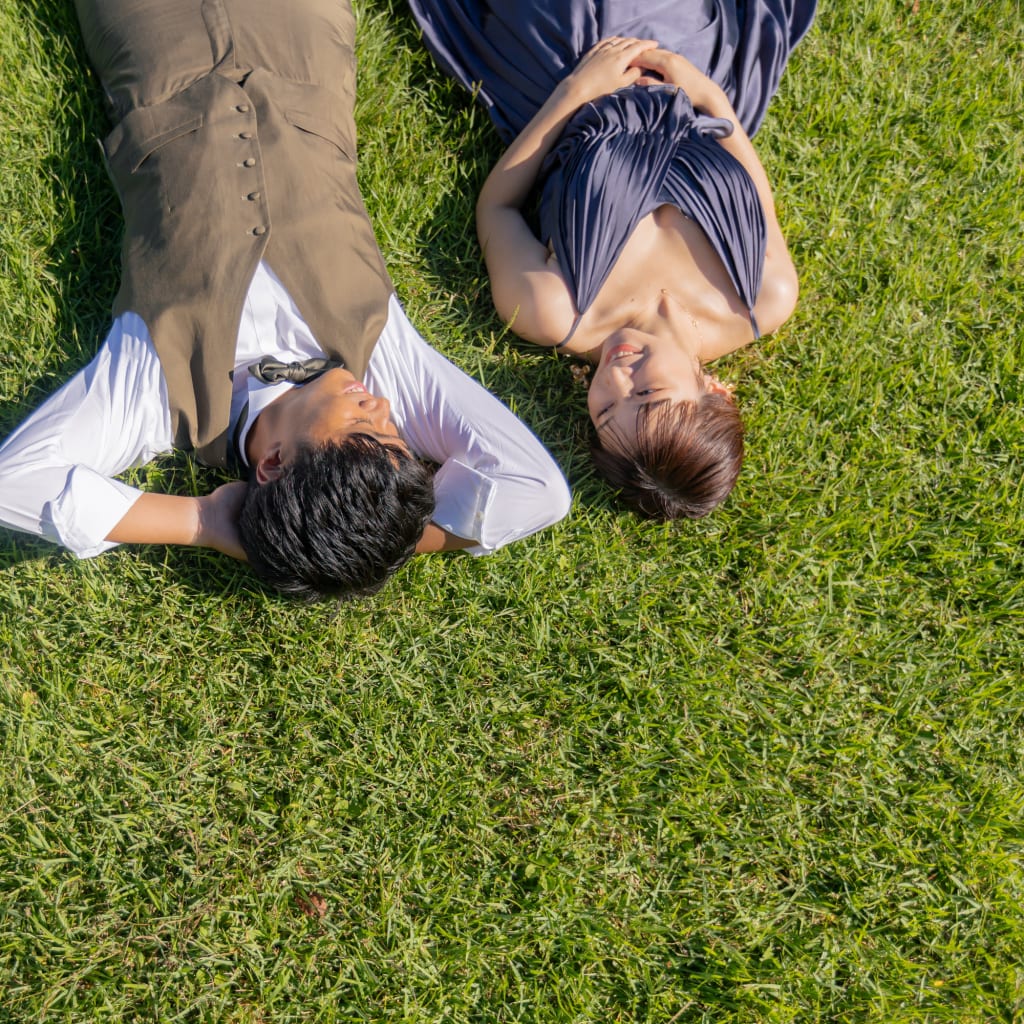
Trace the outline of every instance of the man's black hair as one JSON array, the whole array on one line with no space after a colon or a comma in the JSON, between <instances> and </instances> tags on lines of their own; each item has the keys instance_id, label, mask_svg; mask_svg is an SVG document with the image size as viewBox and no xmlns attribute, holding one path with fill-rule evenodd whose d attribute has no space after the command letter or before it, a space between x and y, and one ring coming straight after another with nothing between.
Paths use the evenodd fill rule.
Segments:
<instances>
[{"instance_id":1,"label":"man's black hair","mask_svg":"<svg viewBox=\"0 0 1024 1024\"><path fill-rule=\"evenodd\" d=\"M342 600L374 594L411 556L435 508L432 473L401 447L382 443L366 434L356 434L341 442L301 448L276 480L259 485L252 474L238 523L241 541L250 565L260 579L284 593L310 601L331 598Z\"/></svg>"}]
</instances>

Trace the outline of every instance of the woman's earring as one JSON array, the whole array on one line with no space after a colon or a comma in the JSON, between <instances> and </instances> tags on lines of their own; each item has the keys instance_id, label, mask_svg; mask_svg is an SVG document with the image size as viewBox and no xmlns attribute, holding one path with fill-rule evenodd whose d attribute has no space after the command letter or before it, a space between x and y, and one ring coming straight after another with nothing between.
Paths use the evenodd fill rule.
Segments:
<instances>
[{"instance_id":1,"label":"woman's earring","mask_svg":"<svg viewBox=\"0 0 1024 1024\"><path fill-rule=\"evenodd\" d=\"M589 375L592 367L588 364L574 364L569 368L574 381L586 388L589 387Z\"/></svg>"}]
</instances>

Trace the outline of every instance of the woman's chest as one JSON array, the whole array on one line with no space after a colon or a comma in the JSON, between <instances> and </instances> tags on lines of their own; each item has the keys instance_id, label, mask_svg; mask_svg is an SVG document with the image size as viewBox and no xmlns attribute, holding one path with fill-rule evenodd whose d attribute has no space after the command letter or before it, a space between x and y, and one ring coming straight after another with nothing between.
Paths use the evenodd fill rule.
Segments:
<instances>
[{"instance_id":1,"label":"woman's chest","mask_svg":"<svg viewBox=\"0 0 1024 1024\"><path fill-rule=\"evenodd\" d=\"M705 326L709 344L717 349L722 341L735 339L742 344L750 340L751 329L749 313L736 291L725 267L701 228L674 206L663 205L638 222L593 302L581 319L577 333L583 332L582 341L599 344L602 336L625 324L654 303L663 292L668 292L695 318Z\"/></svg>"}]
</instances>

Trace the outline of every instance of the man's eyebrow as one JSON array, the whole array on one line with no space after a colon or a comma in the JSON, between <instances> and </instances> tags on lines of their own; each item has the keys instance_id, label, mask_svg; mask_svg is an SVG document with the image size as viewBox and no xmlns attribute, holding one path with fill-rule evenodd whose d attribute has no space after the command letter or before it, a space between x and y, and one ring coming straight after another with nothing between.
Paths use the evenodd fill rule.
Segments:
<instances>
[{"instance_id":1,"label":"man's eyebrow","mask_svg":"<svg viewBox=\"0 0 1024 1024\"><path fill-rule=\"evenodd\" d=\"M403 447L411 452L411 449L405 439L399 434L382 434L372 431L359 431L359 433L364 434L373 438L382 444L389 445L397 445Z\"/></svg>"}]
</instances>

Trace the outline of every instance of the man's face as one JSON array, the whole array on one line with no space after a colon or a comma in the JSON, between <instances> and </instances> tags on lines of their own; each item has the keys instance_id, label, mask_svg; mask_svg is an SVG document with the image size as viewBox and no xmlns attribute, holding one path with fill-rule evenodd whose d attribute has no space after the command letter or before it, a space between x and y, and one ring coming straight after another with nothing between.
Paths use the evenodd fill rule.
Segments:
<instances>
[{"instance_id":1,"label":"man's face","mask_svg":"<svg viewBox=\"0 0 1024 1024\"><path fill-rule=\"evenodd\" d=\"M408 450L390 416L390 404L387 399L373 395L347 370L339 368L329 371L312 381L296 388L283 397L285 403L276 422L277 446L277 465L286 466L300 448L321 445L327 442L340 443L353 434L366 434L384 444L392 444ZM257 468L257 479L261 484L277 474L267 475L260 464Z\"/></svg>"}]
</instances>

